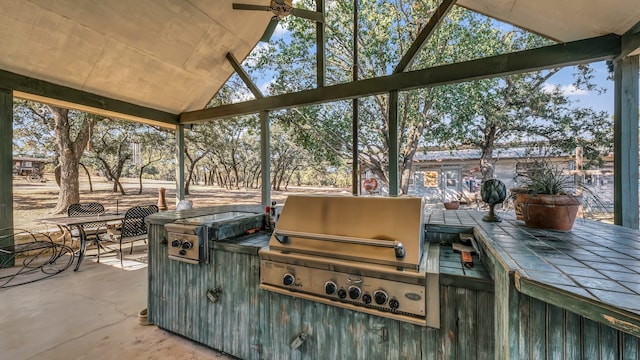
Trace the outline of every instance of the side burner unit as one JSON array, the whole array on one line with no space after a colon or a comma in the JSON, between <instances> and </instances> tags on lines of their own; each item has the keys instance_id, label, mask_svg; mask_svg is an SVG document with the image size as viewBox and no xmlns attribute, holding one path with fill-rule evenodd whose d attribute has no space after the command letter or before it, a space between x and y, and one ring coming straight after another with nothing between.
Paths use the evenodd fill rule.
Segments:
<instances>
[{"instance_id":1,"label":"side burner unit","mask_svg":"<svg viewBox=\"0 0 640 360\"><path fill-rule=\"evenodd\" d=\"M423 219L423 206L421 198L404 198L313 196L288 196L268 246L260 250L261 264L261 288L279 293L425 326L439 327L439 247L424 244Z\"/></svg>"},{"instance_id":2,"label":"side burner unit","mask_svg":"<svg viewBox=\"0 0 640 360\"><path fill-rule=\"evenodd\" d=\"M168 234L168 255L170 259L195 264L208 263L209 245L209 241L220 241L244 234L249 231L262 228L264 225L264 214L252 212L230 211L213 214L183 219L178 220L172 223L164 224Z\"/></svg>"}]
</instances>

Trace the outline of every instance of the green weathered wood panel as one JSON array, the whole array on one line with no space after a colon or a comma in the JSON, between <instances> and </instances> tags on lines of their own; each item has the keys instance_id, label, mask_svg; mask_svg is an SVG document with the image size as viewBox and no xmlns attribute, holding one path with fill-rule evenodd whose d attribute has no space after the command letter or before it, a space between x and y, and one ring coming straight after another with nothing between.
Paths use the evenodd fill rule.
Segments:
<instances>
[{"instance_id":1,"label":"green weathered wood panel","mask_svg":"<svg viewBox=\"0 0 640 360\"><path fill-rule=\"evenodd\" d=\"M13 233L13 181L12 177L13 169L13 147L13 96L11 91L0 87L0 236ZM14 245L14 240L11 235L0 241L0 247L9 247ZM0 256L0 263L4 263L9 258L7 265L9 267L14 266L15 261L12 257ZM0 81L0 85L5 86L2 81Z\"/></svg>"},{"instance_id":2,"label":"green weathered wood panel","mask_svg":"<svg viewBox=\"0 0 640 360\"><path fill-rule=\"evenodd\" d=\"M551 360L560 360L564 359L565 353L565 337L567 333L565 330L565 311L558 307L552 305L548 305L546 314L548 326L548 335L547 358Z\"/></svg>"},{"instance_id":3,"label":"green weathered wood panel","mask_svg":"<svg viewBox=\"0 0 640 360\"><path fill-rule=\"evenodd\" d=\"M255 357L258 332L256 324L259 318L259 307L257 301L257 288L259 280L254 256L239 253L219 251L214 251L215 263L215 286L222 290L219 302L215 304L219 309L218 316L220 320L215 323L220 324L223 345L217 349L246 359Z\"/></svg>"},{"instance_id":4,"label":"green weathered wood panel","mask_svg":"<svg viewBox=\"0 0 640 360\"><path fill-rule=\"evenodd\" d=\"M440 341L440 332L436 329L430 328L426 328L422 330L422 340L421 344L422 348L422 354L421 358L424 360L432 360L439 359Z\"/></svg>"},{"instance_id":5,"label":"green weathered wood panel","mask_svg":"<svg viewBox=\"0 0 640 360\"><path fill-rule=\"evenodd\" d=\"M490 292L477 291L477 339L476 345L477 359L480 360L494 360L494 348L495 344L494 337L494 308L495 304L494 299L494 294Z\"/></svg>"},{"instance_id":6,"label":"green weathered wood panel","mask_svg":"<svg viewBox=\"0 0 640 360\"><path fill-rule=\"evenodd\" d=\"M627 334L621 334L622 350L622 360L635 360L640 359L640 348L639 339L631 335Z\"/></svg>"},{"instance_id":7,"label":"green weathered wood panel","mask_svg":"<svg viewBox=\"0 0 640 360\"><path fill-rule=\"evenodd\" d=\"M565 350L563 359L578 359L581 353L582 333L582 317L572 312L564 310L565 316L564 334L562 340L564 343Z\"/></svg>"},{"instance_id":8,"label":"green weathered wood panel","mask_svg":"<svg viewBox=\"0 0 640 360\"><path fill-rule=\"evenodd\" d=\"M442 359L455 359L457 339L457 321L455 309L456 308L455 297L455 288L451 287L441 288L441 307L445 308L444 317L441 317L441 329L447 336L442 337L441 348Z\"/></svg>"},{"instance_id":9,"label":"green weathered wood panel","mask_svg":"<svg viewBox=\"0 0 640 360\"><path fill-rule=\"evenodd\" d=\"M547 308L545 303L536 299L532 299L531 306L531 320L530 324L532 329L530 337L531 337L531 359L542 359L546 357L547 329Z\"/></svg>"},{"instance_id":10,"label":"green weathered wood panel","mask_svg":"<svg viewBox=\"0 0 640 360\"><path fill-rule=\"evenodd\" d=\"M332 331L331 324L335 323L339 317L340 309L336 307L330 306L322 306L318 305L318 307L325 308L327 318L327 322L322 324L326 327L325 331L329 335L325 337L326 342L325 347L327 351L327 360L340 358L340 346L341 348L340 337L336 337L336 332Z\"/></svg>"},{"instance_id":11,"label":"green weathered wood panel","mask_svg":"<svg viewBox=\"0 0 640 360\"><path fill-rule=\"evenodd\" d=\"M400 359L421 359L421 343L420 328L414 325L406 323L399 323L398 350L398 354Z\"/></svg>"},{"instance_id":12,"label":"green weathered wood panel","mask_svg":"<svg viewBox=\"0 0 640 360\"><path fill-rule=\"evenodd\" d=\"M511 273L500 263L495 263L489 262L489 271L492 275L495 283L495 359L506 360L516 358L521 354L519 350L520 340L517 335L521 330L520 323L519 294L512 285ZM491 256L488 261L491 261Z\"/></svg>"},{"instance_id":13,"label":"green weathered wood panel","mask_svg":"<svg viewBox=\"0 0 640 360\"><path fill-rule=\"evenodd\" d=\"M519 339L519 359L524 360L531 360L531 342L532 340L530 335L531 331L531 327L530 320L531 322L532 304L530 298L520 298L520 312L521 316L520 320Z\"/></svg>"},{"instance_id":14,"label":"green weathered wood panel","mask_svg":"<svg viewBox=\"0 0 640 360\"><path fill-rule=\"evenodd\" d=\"M477 339L475 331L476 327L476 315L475 306L477 302L474 292L468 290L463 288L455 288L455 296L457 320L456 359L476 359L477 357L474 344Z\"/></svg>"},{"instance_id":15,"label":"green weathered wood panel","mask_svg":"<svg viewBox=\"0 0 640 360\"><path fill-rule=\"evenodd\" d=\"M603 324L600 324L600 336L598 339L600 343L600 360L614 360L618 358L618 353L619 347L618 336L619 332L614 329Z\"/></svg>"},{"instance_id":16,"label":"green weathered wood panel","mask_svg":"<svg viewBox=\"0 0 640 360\"><path fill-rule=\"evenodd\" d=\"M638 352L638 338L632 335L626 334L605 325L588 319L574 313L522 294L520 298L520 331L519 335L520 347L520 354L518 359L554 359L563 360L582 359L586 360L591 359L605 360L616 359L640 359Z\"/></svg>"},{"instance_id":17,"label":"green weathered wood panel","mask_svg":"<svg viewBox=\"0 0 640 360\"><path fill-rule=\"evenodd\" d=\"M598 323L588 319L583 319L583 335L584 337L582 342L583 346L582 353L582 358L585 360L599 360L600 355L599 342L599 325Z\"/></svg>"}]
</instances>

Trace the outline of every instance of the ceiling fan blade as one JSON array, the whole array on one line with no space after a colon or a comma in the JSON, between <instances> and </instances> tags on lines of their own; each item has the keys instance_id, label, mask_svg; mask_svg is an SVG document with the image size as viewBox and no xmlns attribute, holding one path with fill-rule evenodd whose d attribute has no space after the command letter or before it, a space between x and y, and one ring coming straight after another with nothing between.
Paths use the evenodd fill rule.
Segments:
<instances>
[{"instance_id":1,"label":"ceiling fan blade","mask_svg":"<svg viewBox=\"0 0 640 360\"><path fill-rule=\"evenodd\" d=\"M270 22L269 23L263 34L262 38L259 40L262 42L268 42L273 34L280 19L274 16Z\"/></svg>"},{"instance_id":2,"label":"ceiling fan blade","mask_svg":"<svg viewBox=\"0 0 640 360\"><path fill-rule=\"evenodd\" d=\"M292 15L299 17L308 19L313 20L317 22L323 23L324 21L323 13L304 9L294 8L292 10Z\"/></svg>"},{"instance_id":3,"label":"ceiling fan blade","mask_svg":"<svg viewBox=\"0 0 640 360\"><path fill-rule=\"evenodd\" d=\"M248 4L233 3L232 5L233 9L240 10L254 10L267 11L271 11L271 9L269 6L265 6Z\"/></svg>"}]
</instances>

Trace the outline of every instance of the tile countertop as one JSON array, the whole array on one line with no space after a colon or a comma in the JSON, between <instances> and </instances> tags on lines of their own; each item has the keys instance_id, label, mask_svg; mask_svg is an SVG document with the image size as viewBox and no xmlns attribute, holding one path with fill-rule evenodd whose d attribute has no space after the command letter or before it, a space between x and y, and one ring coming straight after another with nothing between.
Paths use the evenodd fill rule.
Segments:
<instances>
[{"instance_id":1,"label":"tile countertop","mask_svg":"<svg viewBox=\"0 0 640 360\"><path fill-rule=\"evenodd\" d=\"M516 288L527 295L558 305L586 316L597 314L607 322L624 322L630 328L629 332L636 334L640 328L640 231L619 226L581 219L577 219L571 231L562 232L529 228L521 221L506 217L502 222L490 223L481 220L485 213L476 211L443 211L433 211L425 216L426 226L459 226L472 227L479 246L505 266L513 275Z\"/></svg>"}]
</instances>

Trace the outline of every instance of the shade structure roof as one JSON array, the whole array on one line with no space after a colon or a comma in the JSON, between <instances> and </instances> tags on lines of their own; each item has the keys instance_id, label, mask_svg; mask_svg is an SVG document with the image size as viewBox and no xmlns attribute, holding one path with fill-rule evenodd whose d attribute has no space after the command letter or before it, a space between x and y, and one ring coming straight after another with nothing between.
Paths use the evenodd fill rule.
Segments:
<instances>
[{"instance_id":1,"label":"shade structure roof","mask_svg":"<svg viewBox=\"0 0 640 360\"><path fill-rule=\"evenodd\" d=\"M517 26L561 42L566 42L595 37L602 35L611 34L623 35L625 33L640 21L640 3L636 0L612 0L608 1L596 0L567 0L563 1L551 0L459 0L457 4L491 17Z\"/></svg>"},{"instance_id":2,"label":"shade structure roof","mask_svg":"<svg viewBox=\"0 0 640 360\"><path fill-rule=\"evenodd\" d=\"M234 71L225 57L229 51L241 62L256 45L273 14L265 11L241 11L232 9L232 2L268 5L268 0L45 0L0 0L0 69L105 97L174 114L202 109ZM640 7L637 0L459 0L459 5L560 41L571 41L612 33L622 35L640 21Z\"/></svg>"},{"instance_id":3,"label":"shade structure roof","mask_svg":"<svg viewBox=\"0 0 640 360\"><path fill-rule=\"evenodd\" d=\"M176 114L186 111L203 108L234 71L224 56L230 51L239 59L244 59L257 43L270 19L269 12L243 11L232 10L232 0L15 0L0 0L0 69L103 96ZM243 2L262 4L266 1L247 0Z\"/></svg>"}]
</instances>

